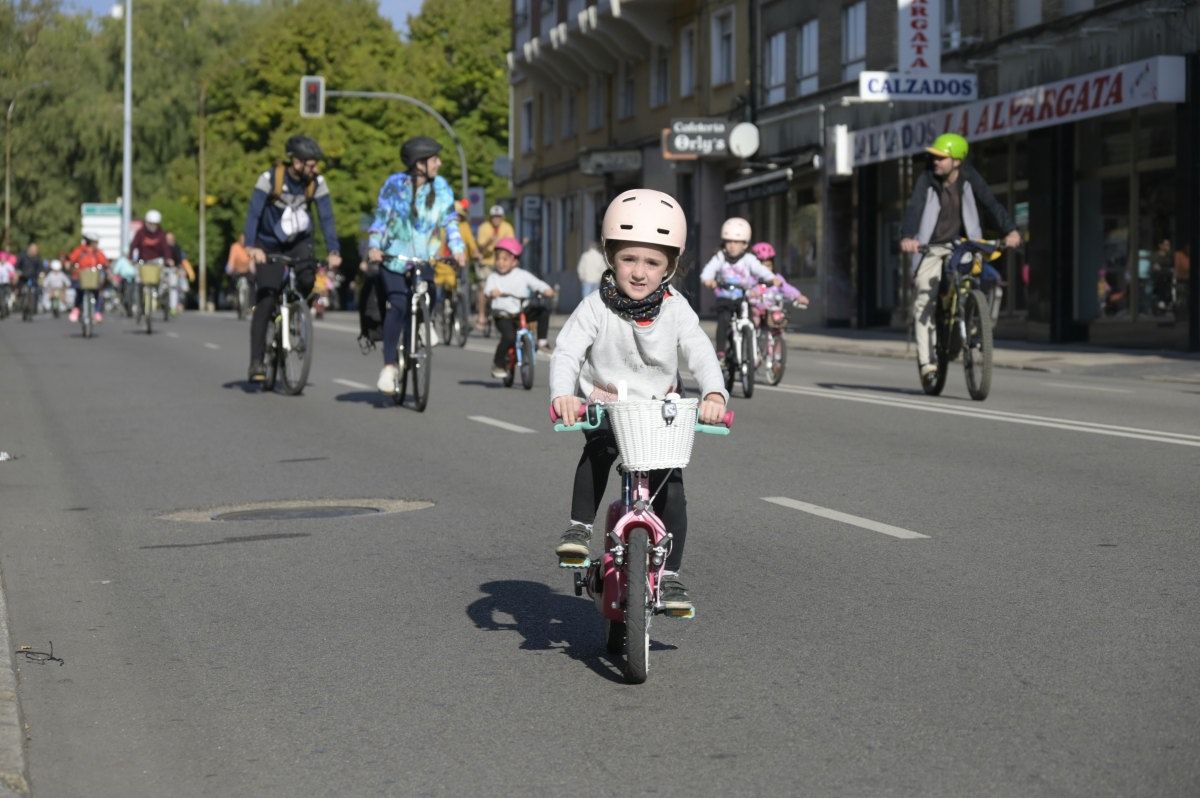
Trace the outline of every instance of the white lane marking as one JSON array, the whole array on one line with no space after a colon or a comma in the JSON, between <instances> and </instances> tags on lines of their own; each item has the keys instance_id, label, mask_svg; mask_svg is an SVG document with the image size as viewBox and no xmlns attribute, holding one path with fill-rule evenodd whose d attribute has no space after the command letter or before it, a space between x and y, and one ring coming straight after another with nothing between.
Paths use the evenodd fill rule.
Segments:
<instances>
[{"instance_id":1,"label":"white lane marking","mask_svg":"<svg viewBox=\"0 0 1200 798\"><path fill-rule=\"evenodd\" d=\"M1098 423L993 410L985 410L977 406L969 409L952 407L937 403L933 400L921 401L866 395L847 391L782 385L778 386L756 386L762 390L783 392L814 397L880 405L897 408L959 416L976 421L983 420L1019 424L1078 432L1195 447L1200 447L1200 436L1188 434L1103 424Z\"/></svg>"},{"instance_id":2,"label":"white lane marking","mask_svg":"<svg viewBox=\"0 0 1200 798\"><path fill-rule=\"evenodd\" d=\"M204 347L211 350L219 350L221 347L218 345L213 343L205 342Z\"/></svg>"},{"instance_id":3,"label":"white lane marking","mask_svg":"<svg viewBox=\"0 0 1200 798\"><path fill-rule=\"evenodd\" d=\"M815 362L818 364L832 367L867 370L882 370L882 366L864 364L840 362L836 361L821 360Z\"/></svg>"},{"instance_id":4,"label":"white lane marking","mask_svg":"<svg viewBox=\"0 0 1200 798\"><path fill-rule=\"evenodd\" d=\"M342 325L324 321L318 321L314 320L313 324L316 329L325 329L342 332L352 333L357 335L361 332L359 328L346 325Z\"/></svg>"},{"instance_id":5,"label":"white lane marking","mask_svg":"<svg viewBox=\"0 0 1200 798\"><path fill-rule=\"evenodd\" d=\"M1134 392L1130 389L1124 389L1076 384L1052 382L1043 382L1042 384L1049 387L1076 390L1088 390L1101 392L1127 394Z\"/></svg>"},{"instance_id":6,"label":"white lane marking","mask_svg":"<svg viewBox=\"0 0 1200 798\"><path fill-rule=\"evenodd\" d=\"M174 332L168 332L167 331L166 336L170 338L178 339L180 336L178 333Z\"/></svg>"},{"instance_id":7,"label":"white lane marking","mask_svg":"<svg viewBox=\"0 0 1200 798\"><path fill-rule=\"evenodd\" d=\"M804 512L828 519L848 524L879 533L901 539L929 539L929 536L909 530L805 502L783 497L761 497L764 501Z\"/></svg>"},{"instance_id":8,"label":"white lane marking","mask_svg":"<svg viewBox=\"0 0 1200 798\"><path fill-rule=\"evenodd\" d=\"M467 418L479 423L486 424L510 431L520 433L535 433L535 430L484 416L478 416L474 415Z\"/></svg>"},{"instance_id":9,"label":"white lane marking","mask_svg":"<svg viewBox=\"0 0 1200 798\"><path fill-rule=\"evenodd\" d=\"M371 386L358 382L340 378L335 378L331 381L335 383L349 388L361 390L370 390Z\"/></svg>"}]
</instances>

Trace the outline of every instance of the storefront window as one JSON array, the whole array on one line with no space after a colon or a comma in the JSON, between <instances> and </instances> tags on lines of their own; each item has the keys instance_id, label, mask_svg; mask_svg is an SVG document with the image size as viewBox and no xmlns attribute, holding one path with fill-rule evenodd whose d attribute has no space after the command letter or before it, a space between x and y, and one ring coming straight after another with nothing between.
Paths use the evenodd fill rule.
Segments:
<instances>
[{"instance_id":1,"label":"storefront window","mask_svg":"<svg viewBox=\"0 0 1200 798\"><path fill-rule=\"evenodd\" d=\"M785 276L794 279L811 279L817 277L817 233L819 225L820 211L813 187L796 187L788 195L791 201L787 203L788 216L787 229L787 244L781 255Z\"/></svg>"},{"instance_id":2,"label":"storefront window","mask_svg":"<svg viewBox=\"0 0 1200 798\"><path fill-rule=\"evenodd\" d=\"M1175 243L1177 239L1175 227L1175 173L1173 169L1139 173L1138 250L1138 278L1137 311L1139 316L1149 316L1161 321L1175 321L1178 300L1174 261Z\"/></svg>"}]
</instances>

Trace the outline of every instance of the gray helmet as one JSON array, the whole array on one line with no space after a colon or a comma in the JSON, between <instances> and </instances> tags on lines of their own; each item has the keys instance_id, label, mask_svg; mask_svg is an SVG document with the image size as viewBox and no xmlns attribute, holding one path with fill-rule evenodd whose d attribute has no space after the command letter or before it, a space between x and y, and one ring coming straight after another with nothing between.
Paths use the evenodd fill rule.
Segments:
<instances>
[{"instance_id":1,"label":"gray helmet","mask_svg":"<svg viewBox=\"0 0 1200 798\"><path fill-rule=\"evenodd\" d=\"M414 164L439 153L443 147L434 139L427 136L416 136L406 141L402 146L400 152L401 159L407 168L411 169Z\"/></svg>"},{"instance_id":2,"label":"gray helmet","mask_svg":"<svg viewBox=\"0 0 1200 798\"><path fill-rule=\"evenodd\" d=\"M297 134L288 139L285 146L285 150L288 157L304 160L320 160L324 158L324 154L315 140L303 134Z\"/></svg>"}]
</instances>

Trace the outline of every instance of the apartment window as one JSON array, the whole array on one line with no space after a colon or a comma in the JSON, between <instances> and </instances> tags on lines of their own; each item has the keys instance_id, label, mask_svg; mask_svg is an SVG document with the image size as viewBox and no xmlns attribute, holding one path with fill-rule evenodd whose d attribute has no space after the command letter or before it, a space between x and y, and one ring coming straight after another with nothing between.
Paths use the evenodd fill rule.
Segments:
<instances>
[{"instance_id":1,"label":"apartment window","mask_svg":"<svg viewBox=\"0 0 1200 798\"><path fill-rule=\"evenodd\" d=\"M818 20L813 19L803 25L797 34L796 72L798 94L802 96L816 92L819 86L818 73L818 47L819 25Z\"/></svg>"},{"instance_id":2,"label":"apartment window","mask_svg":"<svg viewBox=\"0 0 1200 798\"><path fill-rule=\"evenodd\" d=\"M521 116L521 129L520 133L521 153L532 153L534 137L533 135L534 117L533 99L529 98L522 101Z\"/></svg>"},{"instance_id":3,"label":"apartment window","mask_svg":"<svg viewBox=\"0 0 1200 798\"><path fill-rule=\"evenodd\" d=\"M606 86L606 81L603 75L589 75L588 86L588 130L593 131L603 127L606 113L606 100L605 96Z\"/></svg>"},{"instance_id":4,"label":"apartment window","mask_svg":"<svg viewBox=\"0 0 1200 798\"><path fill-rule=\"evenodd\" d=\"M695 88L695 25L690 25L681 31L680 37L679 82L679 97L689 97L693 95Z\"/></svg>"},{"instance_id":5,"label":"apartment window","mask_svg":"<svg viewBox=\"0 0 1200 798\"><path fill-rule=\"evenodd\" d=\"M732 8L728 8L712 16L711 24L712 53L711 64L711 78L714 86L730 83L734 80L734 17Z\"/></svg>"},{"instance_id":6,"label":"apartment window","mask_svg":"<svg viewBox=\"0 0 1200 798\"><path fill-rule=\"evenodd\" d=\"M844 8L842 15L842 49L843 81L855 80L865 67L866 31L866 0L861 0Z\"/></svg>"},{"instance_id":7,"label":"apartment window","mask_svg":"<svg viewBox=\"0 0 1200 798\"><path fill-rule=\"evenodd\" d=\"M1042 4L1041 0L1017 0L1014 12L1014 24L1016 29L1020 29L1040 24L1042 21Z\"/></svg>"},{"instance_id":8,"label":"apartment window","mask_svg":"<svg viewBox=\"0 0 1200 798\"><path fill-rule=\"evenodd\" d=\"M625 119L634 116L636 87L635 82L635 64L631 61L623 61L621 68L621 90L619 112L619 118Z\"/></svg>"},{"instance_id":9,"label":"apartment window","mask_svg":"<svg viewBox=\"0 0 1200 798\"><path fill-rule=\"evenodd\" d=\"M781 102L786 98L786 45L787 33L781 32L770 36L766 42L763 64L763 105L771 105Z\"/></svg>"},{"instance_id":10,"label":"apartment window","mask_svg":"<svg viewBox=\"0 0 1200 798\"><path fill-rule=\"evenodd\" d=\"M568 88L564 93L562 99L563 114L562 135L564 139L573 138L576 134L576 118L577 114L576 103L576 96L573 89Z\"/></svg>"},{"instance_id":11,"label":"apartment window","mask_svg":"<svg viewBox=\"0 0 1200 798\"><path fill-rule=\"evenodd\" d=\"M667 48L657 47L654 52L654 58L652 66L651 99L650 107L659 107L668 103L670 98L669 86L670 82L670 52Z\"/></svg>"},{"instance_id":12,"label":"apartment window","mask_svg":"<svg viewBox=\"0 0 1200 798\"><path fill-rule=\"evenodd\" d=\"M549 145L553 144L555 137L556 126L555 111L555 103L545 95L542 95L542 108L543 112L542 123L542 144Z\"/></svg>"}]
</instances>

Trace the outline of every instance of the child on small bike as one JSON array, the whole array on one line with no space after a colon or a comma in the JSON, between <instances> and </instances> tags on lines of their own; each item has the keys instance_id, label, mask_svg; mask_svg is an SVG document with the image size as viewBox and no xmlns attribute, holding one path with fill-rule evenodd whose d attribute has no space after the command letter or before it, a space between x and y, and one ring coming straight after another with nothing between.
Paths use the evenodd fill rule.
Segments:
<instances>
[{"instance_id":1,"label":"child on small bike","mask_svg":"<svg viewBox=\"0 0 1200 798\"><path fill-rule=\"evenodd\" d=\"M732 317L737 313L743 295L759 281L776 284L783 281L769 269L765 268L755 256L748 251L752 231L749 222L739 217L731 217L724 222L721 229L722 247L705 265L701 273L701 282L715 292L716 298L717 326L715 342L719 357L723 357Z\"/></svg>"},{"instance_id":2,"label":"child on small bike","mask_svg":"<svg viewBox=\"0 0 1200 798\"><path fill-rule=\"evenodd\" d=\"M678 372L681 359L700 384L699 421L718 424L724 413L728 398L715 352L687 300L670 289L669 282L677 271L686 238L686 220L678 203L669 195L649 189L634 189L620 194L606 210L602 224L602 245L607 266L598 290L588 295L574 310L558 336L550 368L550 395L555 412L569 425L580 419L582 395L589 401L614 402L620 385L624 382L629 399L647 400L680 391ZM615 438L606 420L601 428L585 433L585 447L574 476L570 523L555 551L561 562L588 558L592 527L612 466L618 455ZM685 611L694 608L679 576L687 530L686 501L680 469L651 471L650 485L659 492L653 506L673 536L659 595L664 608Z\"/></svg>"},{"instance_id":3,"label":"child on small bike","mask_svg":"<svg viewBox=\"0 0 1200 798\"><path fill-rule=\"evenodd\" d=\"M492 299L491 310L494 322L500 334L500 340L496 348L491 375L499 380L507 375L506 360L508 350L515 345L518 317L521 310L521 298L526 298L537 292L550 298L555 294L552 287L529 272L517 267L523 249L522 245L512 237L504 237L494 244L495 256L495 271L488 276L484 285L484 295ZM536 321L537 348L543 350L548 348L548 335L549 313L545 307L531 306L526 309L526 321Z\"/></svg>"},{"instance_id":4,"label":"child on small bike","mask_svg":"<svg viewBox=\"0 0 1200 798\"><path fill-rule=\"evenodd\" d=\"M761 316L767 311L772 304L780 301L791 302L802 308L807 308L810 299L784 279L773 285L759 285L750 291L750 302L757 326ZM775 249L769 242L758 242L751 247L751 252L765 268L774 273Z\"/></svg>"}]
</instances>

